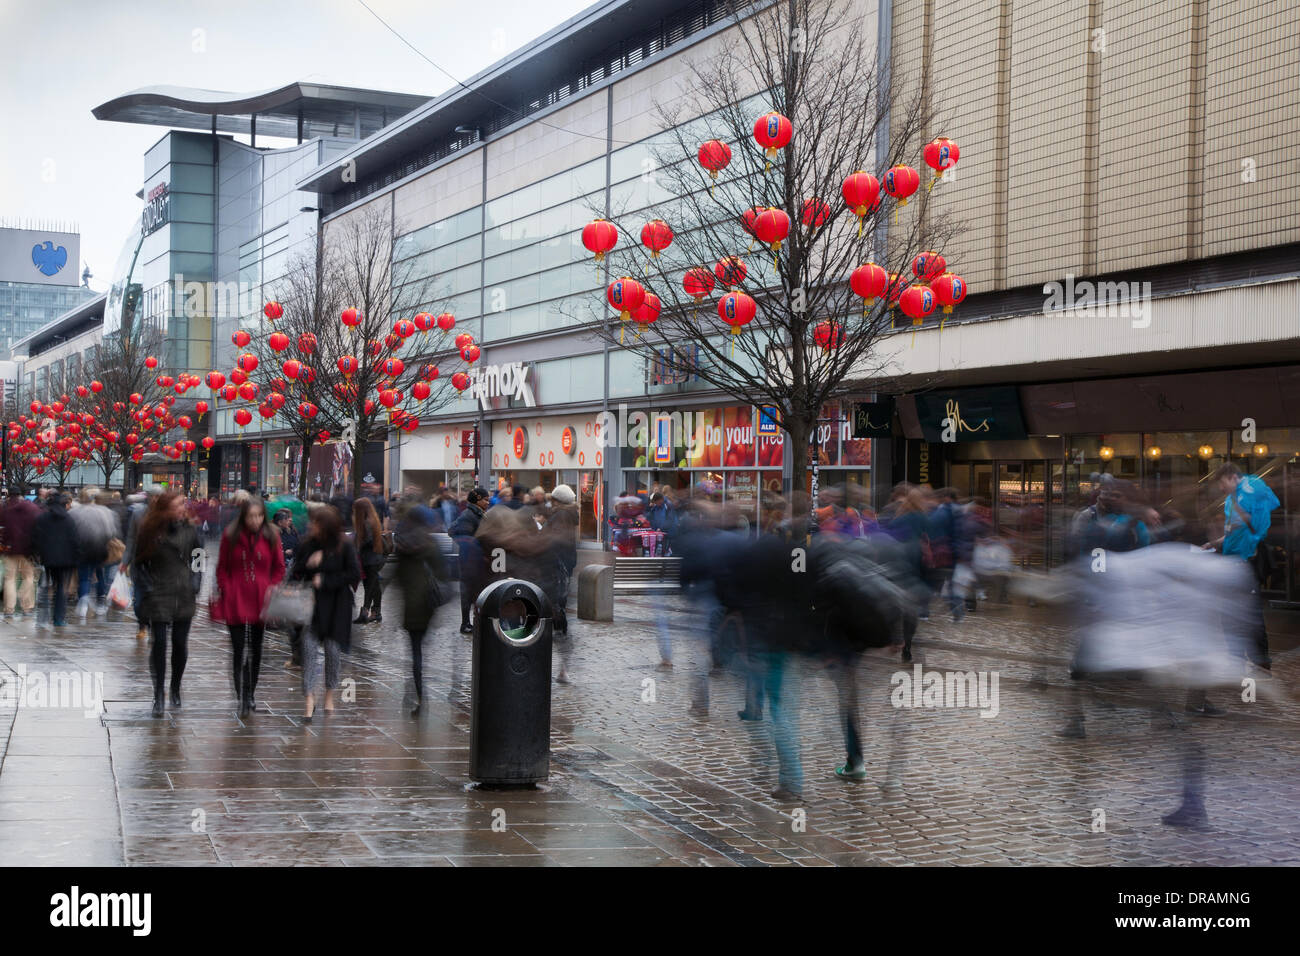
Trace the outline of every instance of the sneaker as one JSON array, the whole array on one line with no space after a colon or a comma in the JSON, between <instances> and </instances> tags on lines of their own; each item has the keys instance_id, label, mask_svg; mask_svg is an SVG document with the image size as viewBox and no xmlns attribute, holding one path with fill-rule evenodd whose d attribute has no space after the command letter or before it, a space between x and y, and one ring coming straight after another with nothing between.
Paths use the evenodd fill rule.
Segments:
<instances>
[{"instance_id":1,"label":"sneaker","mask_svg":"<svg viewBox=\"0 0 1300 956\"><path fill-rule=\"evenodd\" d=\"M1216 707L1207 701L1199 706L1186 708L1187 713L1205 717L1222 717L1226 715L1228 711Z\"/></svg>"},{"instance_id":2,"label":"sneaker","mask_svg":"<svg viewBox=\"0 0 1300 956\"><path fill-rule=\"evenodd\" d=\"M1086 738L1086 733L1084 723L1081 719L1072 722L1056 732L1056 736L1073 739L1082 739Z\"/></svg>"},{"instance_id":3,"label":"sneaker","mask_svg":"<svg viewBox=\"0 0 1300 956\"><path fill-rule=\"evenodd\" d=\"M842 779L856 780L864 780L868 778L868 773L864 766L851 766L847 763L835 768L835 774Z\"/></svg>"},{"instance_id":4,"label":"sneaker","mask_svg":"<svg viewBox=\"0 0 1300 956\"><path fill-rule=\"evenodd\" d=\"M100 602L96 607L96 615L100 618L105 618L109 609L107 602Z\"/></svg>"},{"instance_id":5,"label":"sneaker","mask_svg":"<svg viewBox=\"0 0 1300 956\"><path fill-rule=\"evenodd\" d=\"M762 714L753 714L746 709L737 712L739 719L743 721L758 722L762 720Z\"/></svg>"},{"instance_id":6,"label":"sneaker","mask_svg":"<svg viewBox=\"0 0 1300 956\"><path fill-rule=\"evenodd\" d=\"M803 798L801 794L782 787L772 792L771 796L775 799L782 802L802 802Z\"/></svg>"},{"instance_id":7,"label":"sneaker","mask_svg":"<svg viewBox=\"0 0 1300 956\"><path fill-rule=\"evenodd\" d=\"M471 635L475 632L472 626L467 624L463 624L460 629L460 633L463 635Z\"/></svg>"}]
</instances>

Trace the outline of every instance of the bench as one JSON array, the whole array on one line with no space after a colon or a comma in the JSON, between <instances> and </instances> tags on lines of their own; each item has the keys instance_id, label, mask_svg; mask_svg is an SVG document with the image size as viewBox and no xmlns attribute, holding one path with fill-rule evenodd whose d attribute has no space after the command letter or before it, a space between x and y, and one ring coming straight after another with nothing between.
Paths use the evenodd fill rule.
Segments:
<instances>
[{"instance_id":1,"label":"bench","mask_svg":"<svg viewBox=\"0 0 1300 956\"><path fill-rule=\"evenodd\" d=\"M680 590L680 573L681 559L668 557L628 557L620 556L615 559L614 587L615 591L634 592L655 592Z\"/></svg>"}]
</instances>

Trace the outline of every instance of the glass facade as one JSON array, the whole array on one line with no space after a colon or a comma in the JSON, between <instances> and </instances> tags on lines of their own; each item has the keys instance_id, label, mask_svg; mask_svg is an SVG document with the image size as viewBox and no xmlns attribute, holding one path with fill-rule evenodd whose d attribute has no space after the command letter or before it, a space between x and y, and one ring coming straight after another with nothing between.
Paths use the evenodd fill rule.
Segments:
<instances>
[{"instance_id":1,"label":"glass facade","mask_svg":"<svg viewBox=\"0 0 1300 956\"><path fill-rule=\"evenodd\" d=\"M0 359L10 358L10 348L13 343L40 330L44 326L97 294L88 288L80 286L58 286L4 281L0 283Z\"/></svg>"}]
</instances>

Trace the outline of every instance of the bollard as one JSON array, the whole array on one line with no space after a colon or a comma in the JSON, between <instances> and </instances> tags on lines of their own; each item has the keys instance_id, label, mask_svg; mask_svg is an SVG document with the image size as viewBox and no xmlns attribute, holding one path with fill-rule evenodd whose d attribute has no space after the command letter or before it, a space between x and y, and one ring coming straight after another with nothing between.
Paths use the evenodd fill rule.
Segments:
<instances>
[{"instance_id":1,"label":"bollard","mask_svg":"<svg viewBox=\"0 0 1300 956\"><path fill-rule=\"evenodd\" d=\"M552 610L544 591L529 582L509 578L490 585L478 596L472 656L471 728L469 774L477 782L494 785L524 785L546 780L549 774L549 752L552 639Z\"/></svg>"},{"instance_id":2,"label":"bollard","mask_svg":"<svg viewBox=\"0 0 1300 956\"><path fill-rule=\"evenodd\" d=\"M579 570L578 585L578 618L584 620L613 621L614 575L614 567L607 565L589 565Z\"/></svg>"}]
</instances>

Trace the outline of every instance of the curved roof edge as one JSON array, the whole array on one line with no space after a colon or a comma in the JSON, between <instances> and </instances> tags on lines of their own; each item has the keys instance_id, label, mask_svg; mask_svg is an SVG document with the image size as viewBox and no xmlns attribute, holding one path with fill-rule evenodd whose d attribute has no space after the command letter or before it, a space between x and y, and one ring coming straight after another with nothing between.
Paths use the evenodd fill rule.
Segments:
<instances>
[{"instance_id":1,"label":"curved roof edge","mask_svg":"<svg viewBox=\"0 0 1300 956\"><path fill-rule=\"evenodd\" d=\"M236 115L252 113L274 115L279 110L299 103L304 100L378 106L396 106L408 111L428 102L429 96L336 86L295 82L278 88L247 93L235 93L165 85L146 87L121 95L92 109L92 115L99 120L137 121L131 112L140 107L168 107L186 112L210 115Z\"/></svg>"}]
</instances>

